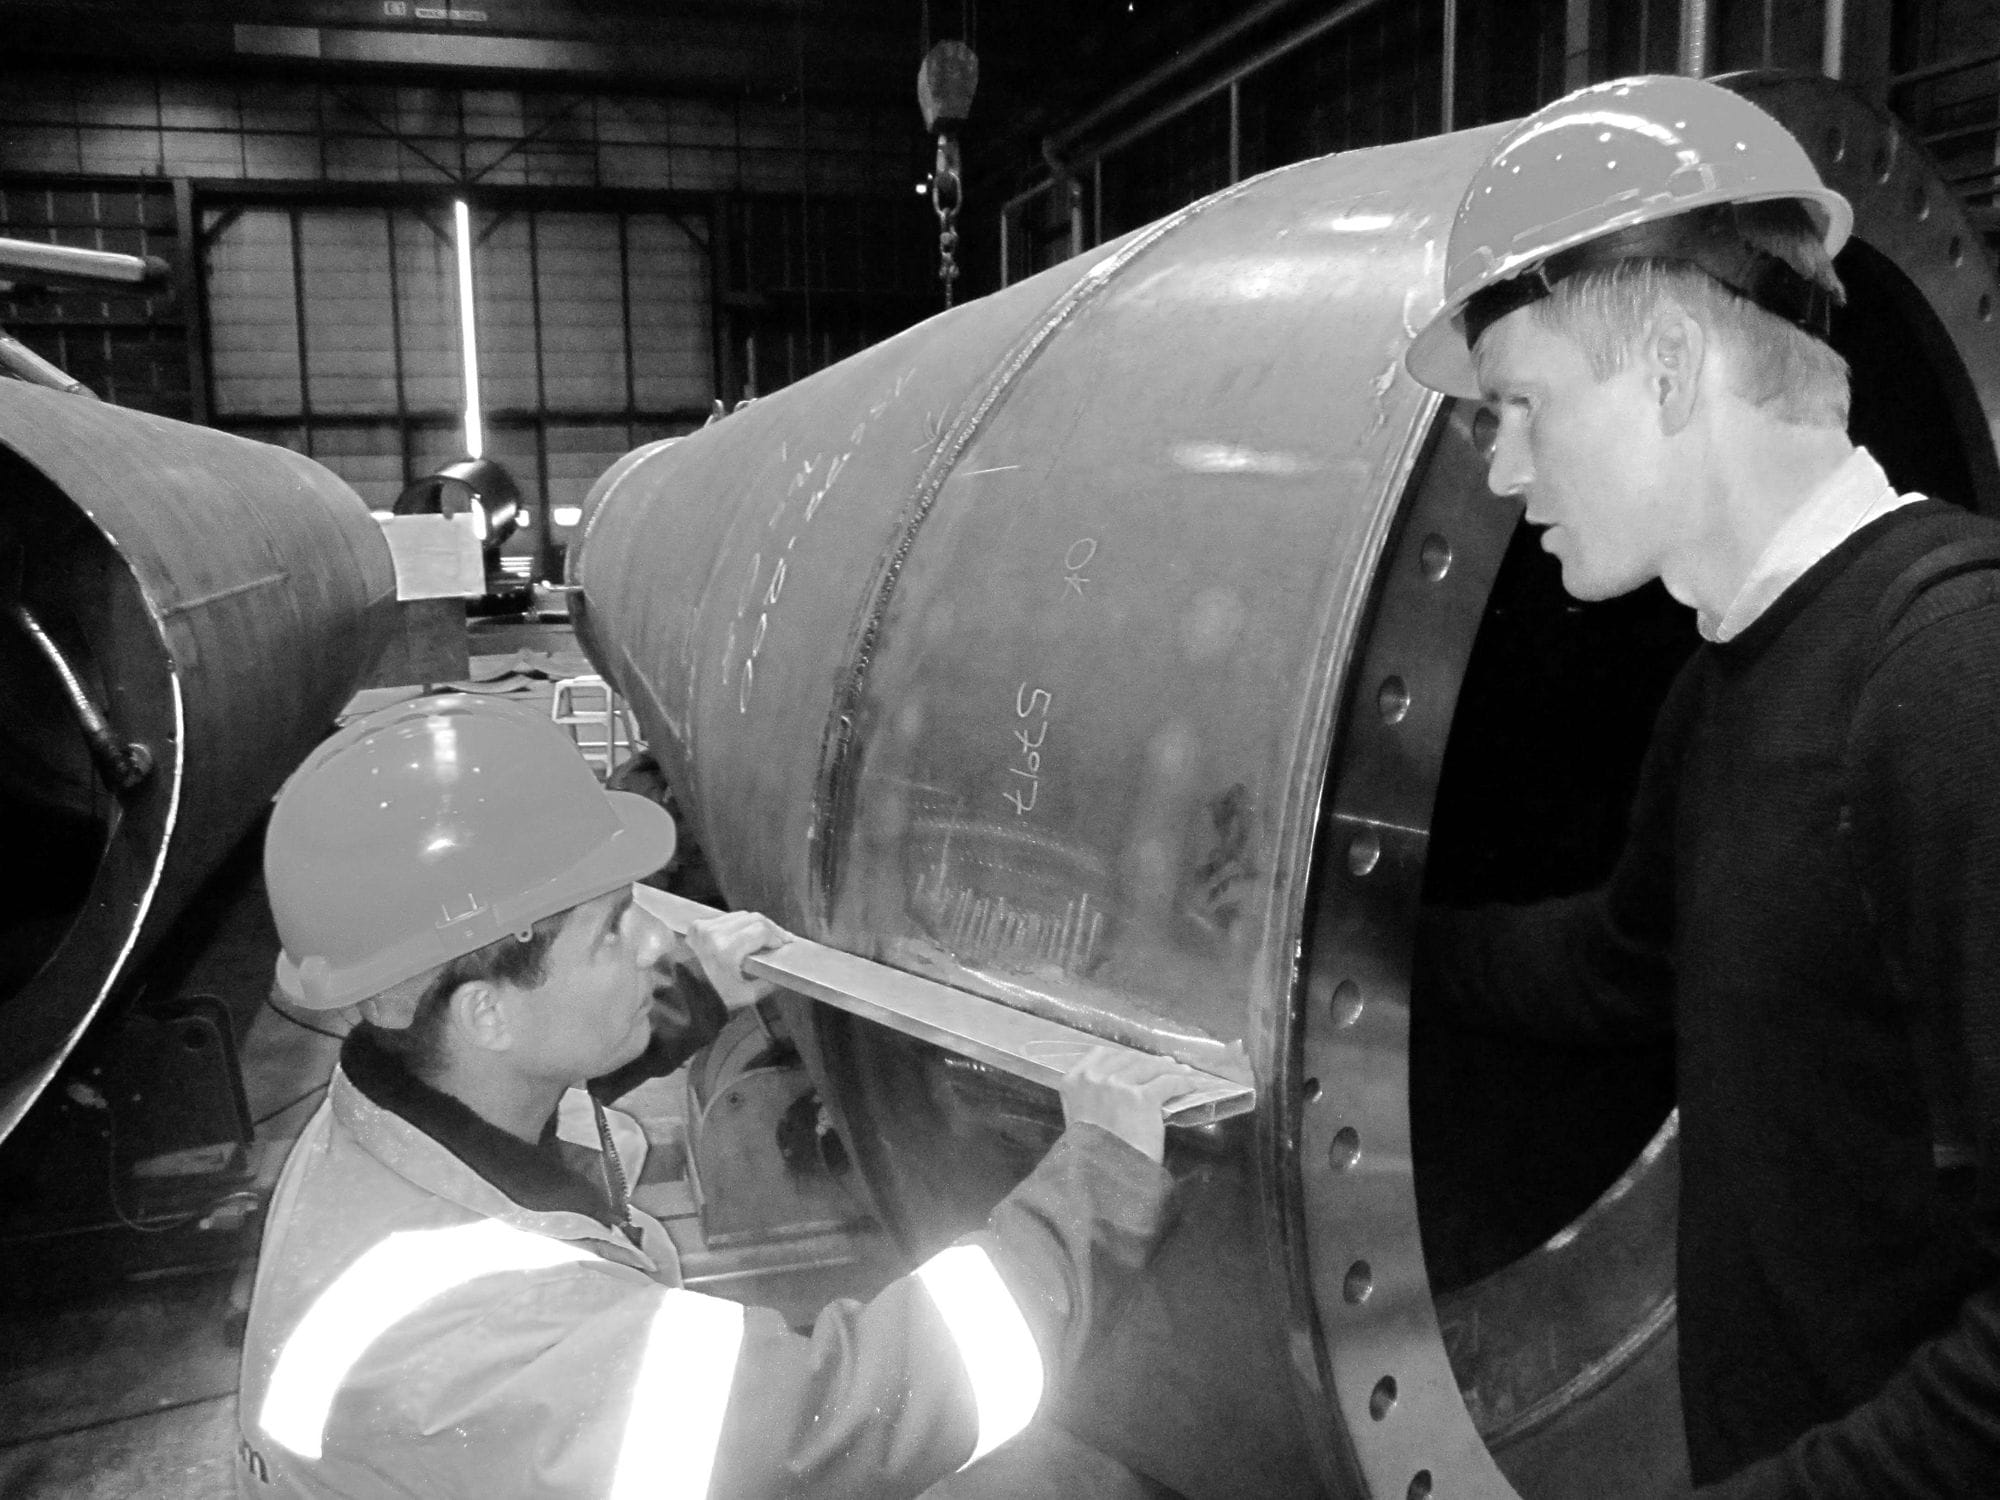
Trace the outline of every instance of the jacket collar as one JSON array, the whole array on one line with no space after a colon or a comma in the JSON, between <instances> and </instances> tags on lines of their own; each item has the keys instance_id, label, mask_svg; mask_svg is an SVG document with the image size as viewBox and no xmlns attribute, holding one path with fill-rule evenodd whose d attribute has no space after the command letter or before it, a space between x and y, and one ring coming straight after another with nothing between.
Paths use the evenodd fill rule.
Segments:
<instances>
[{"instance_id":1,"label":"jacket collar","mask_svg":"<svg viewBox=\"0 0 2000 1500\"><path fill-rule=\"evenodd\" d=\"M612 1222L612 1207L605 1192L564 1164L556 1144L553 1116L539 1144L531 1145L485 1120L464 1104L413 1076L395 1055L383 1048L361 1027L350 1033L341 1049L340 1070L360 1096L433 1142L514 1203L537 1213L577 1213L601 1224Z\"/></svg>"}]
</instances>

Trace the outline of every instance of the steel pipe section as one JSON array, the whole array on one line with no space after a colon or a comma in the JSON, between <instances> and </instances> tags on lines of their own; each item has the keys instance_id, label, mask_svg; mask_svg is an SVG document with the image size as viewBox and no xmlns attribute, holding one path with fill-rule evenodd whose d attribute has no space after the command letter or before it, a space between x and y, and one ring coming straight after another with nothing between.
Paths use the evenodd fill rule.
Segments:
<instances>
[{"instance_id":1,"label":"steel pipe section","mask_svg":"<svg viewBox=\"0 0 2000 1500\"><path fill-rule=\"evenodd\" d=\"M131 989L149 952L333 719L379 651L394 618L394 569L379 527L359 497L326 468L281 447L0 379L0 678L8 711L0 719L0 804L9 832L14 891L0 948L0 1138L13 1128L105 1005Z\"/></svg>"},{"instance_id":2,"label":"steel pipe section","mask_svg":"<svg viewBox=\"0 0 2000 1500\"><path fill-rule=\"evenodd\" d=\"M1058 1417L1095 1446L1187 1497L1668 1496L1685 1490L1673 1372L1674 1133L1666 1059L1569 1057L1444 1033L1411 1020L1411 960L1423 901L1525 898L1594 880L1612 858L1651 713L1692 632L1662 594L1577 610L1510 507L1488 496L1461 412L1411 384L1399 359L1437 297L1444 239L1460 192L1498 135L1487 129L1305 162L1247 181L1031 280L949 312L688 437L633 452L598 483L570 567L585 648L635 706L729 897L834 945L1258 1085L1259 1112L1177 1141L1184 1219ZM1791 125L1861 212L1841 339L1863 387L1855 419L1902 482L1986 506L1996 497L1992 423L2000 403L1991 265L1945 189L1888 121L1823 83L1738 79ZM801 1004L812 1055L878 1209L915 1251L960 1232L1024 1171L1060 1127L1053 1098L948 1053Z\"/></svg>"}]
</instances>

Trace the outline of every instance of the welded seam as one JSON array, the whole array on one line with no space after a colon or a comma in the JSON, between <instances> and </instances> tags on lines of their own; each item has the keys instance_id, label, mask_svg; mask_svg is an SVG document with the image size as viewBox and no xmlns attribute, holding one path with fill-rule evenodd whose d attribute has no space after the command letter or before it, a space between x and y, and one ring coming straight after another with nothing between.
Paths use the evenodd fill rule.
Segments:
<instances>
[{"instance_id":1,"label":"welded seam","mask_svg":"<svg viewBox=\"0 0 2000 1500\"><path fill-rule=\"evenodd\" d=\"M206 607L226 599L288 582L290 575L288 571L282 570L206 594L181 600L166 606L160 612L162 618L170 618Z\"/></svg>"},{"instance_id":2,"label":"welded seam","mask_svg":"<svg viewBox=\"0 0 2000 1500\"><path fill-rule=\"evenodd\" d=\"M813 885L807 896L821 931L828 929L837 874L839 814L854 745L855 732L868 675L892 598L916 536L962 453L1043 348L1114 276L1156 243L1204 211L1260 183L1269 173L1249 178L1162 219L1119 250L1088 268L1005 358L976 406L962 414L932 453L892 545L882 561L871 603L862 619L847 672L824 730L810 829L818 850L807 865Z\"/></svg>"},{"instance_id":3,"label":"welded seam","mask_svg":"<svg viewBox=\"0 0 2000 1500\"><path fill-rule=\"evenodd\" d=\"M1489 1448L1496 1448L1529 1435L1610 1383L1673 1324L1677 1310L1677 1295L1670 1293L1606 1353L1503 1427L1479 1435Z\"/></svg>"}]
</instances>

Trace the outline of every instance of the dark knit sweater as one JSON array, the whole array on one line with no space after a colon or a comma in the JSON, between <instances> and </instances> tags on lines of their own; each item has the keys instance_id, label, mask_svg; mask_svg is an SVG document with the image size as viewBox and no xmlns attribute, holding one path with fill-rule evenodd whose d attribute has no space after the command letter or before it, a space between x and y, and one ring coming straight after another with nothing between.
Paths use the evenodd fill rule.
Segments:
<instances>
[{"instance_id":1,"label":"dark knit sweater","mask_svg":"<svg viewBox=\"0 0 2000 1500\"><path fill-rule=\"evenodd\" d=\"M1697 649L1666 700L1641 781L1629 843L1604 890L1535 906L1427 915L1419 959L1419 1004L1562 1039L1617 1041L1675 1032L1683 1164L1679 1260L1681 1383L1693 1476L1717 1500L1844 1500L2000 1496L2000 570L1973 573L1927 590L1883 641L1872 631L1875 602L1912 561L1943 543L2000 528L1929 501L1877 519L1820 562L1733 642Z\"/></svg>"}]
</instances>

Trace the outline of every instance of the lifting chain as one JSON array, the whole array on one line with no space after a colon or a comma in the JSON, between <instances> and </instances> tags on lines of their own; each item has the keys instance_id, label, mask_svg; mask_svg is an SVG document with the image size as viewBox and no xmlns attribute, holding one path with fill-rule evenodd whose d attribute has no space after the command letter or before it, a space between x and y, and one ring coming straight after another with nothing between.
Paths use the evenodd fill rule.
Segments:
<instances>
[{"instance_id":1,"label":"lifting chain","mask_svg":"<svg viewBox=\"0 0 2000 1500\"><path fill-rule=\"evenodd\" d=\"M931 197L939 222L940 276L946 308L953 304L954 284L960 274L955 255L959 239L956 223L962 200L959 148L955 134L939 133L937 154L931 181Z\"/></svg>"},{"instance_id":2,"label":"lifting chain","mask_svg":"<svg viewBox=\"0 0 2000 1500\"><path fill-rule=\"evenodd\" d=\"M927 52L918 73L917 92L926 128L937 136L937 153L930 184L930 197L939 221L940 275L946 308L952 306L959 269L956 259L959 237L956 225L962 202L961 162L956 128L968 118L977 84L978 62L970 46L964 41L941 41Z\"/></svg>"}]
</instances>

